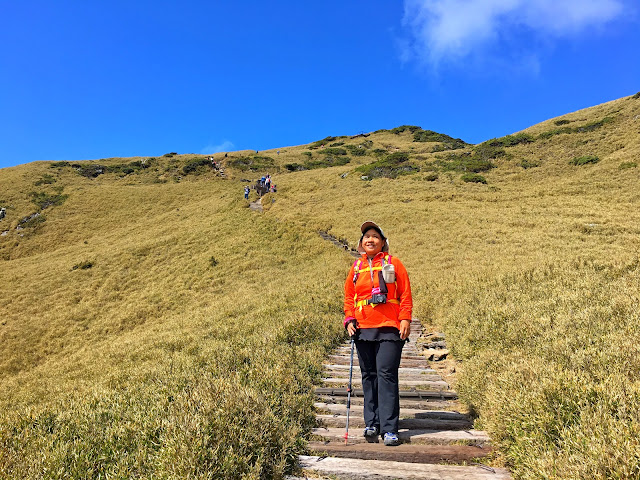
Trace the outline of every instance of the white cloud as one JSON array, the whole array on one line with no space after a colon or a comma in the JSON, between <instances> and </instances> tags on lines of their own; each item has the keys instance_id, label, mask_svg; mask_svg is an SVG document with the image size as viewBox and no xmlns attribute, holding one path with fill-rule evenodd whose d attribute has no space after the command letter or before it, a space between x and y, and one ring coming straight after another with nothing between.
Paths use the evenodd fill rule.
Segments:
<instances>
[{"instance_id":1,"label":"white cloud","mask_svg":"<svg viewBox=\"0 0 640 480\"><path fill-rule=\"evenodd\" d=\"M482 52L524 35L531 39L540 41L574 35L591 28L598 27L620 16L625 9L622 0L405 0L403 24L408 28L409 39L401 55L402 59L410 58L435 65L448 61L456 61ZM524 43L514 48L532 55L532 46Z\"/></svg>"},{"instance_id":2,"label":"white cloud","mask_svg":"<svg viewBox=\"0 0 640 480\"><path fill-rule=\"evenodd\" d=\"M225 141L218 145L208 145L199 152L202 154L213 154L221 152L226 152L234 150L234 144L226 139Z\"/></svg>"}]
</instances>

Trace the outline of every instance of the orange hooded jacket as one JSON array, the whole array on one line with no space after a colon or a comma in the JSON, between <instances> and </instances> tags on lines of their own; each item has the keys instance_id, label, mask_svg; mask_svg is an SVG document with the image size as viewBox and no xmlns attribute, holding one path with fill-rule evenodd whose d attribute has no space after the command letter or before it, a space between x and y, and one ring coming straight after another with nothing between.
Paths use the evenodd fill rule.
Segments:
<instances>
[{"instance_id":1,"label":"orange hooded jacket","mask_svg":"<svg viewBox=\"0 0 640 480\"><path fill-rule=\"evenodd\" d=\"M384 252L380 252L372 259L370 264L366 255L362 255L352 266L346 279L344 287L345 295L344 299L345 325L351 320L356 319L358 328L400 327L400 320L412 320L412 298L409 278L406 269L400 260ZM356 302L372 298L372 288L379 287L378 271L382 268L382 259L394 265L396 282L388 285L387 303L381 304L356 306ZM355 286L353 281L355 268L359 260L360 267ZM371 273L371 267L373 267L373 284Z\"/></svg>"}]
</instances>

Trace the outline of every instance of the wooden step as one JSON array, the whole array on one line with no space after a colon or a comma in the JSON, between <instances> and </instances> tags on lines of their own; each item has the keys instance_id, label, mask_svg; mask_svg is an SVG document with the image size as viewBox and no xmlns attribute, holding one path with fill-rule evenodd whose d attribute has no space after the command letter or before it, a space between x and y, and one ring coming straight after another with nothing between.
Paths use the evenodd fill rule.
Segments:
<instances>
[{"instance_id":1,"label":"wooden step","mask_svg":"<svg viewBox=\"0 0 640 480\"><path fill-rule=\"evenodd\" d=\"M398 374L400 379L411 380L438 381L442 381L442 377L436 373L415 373L407 372L399 368ZM349 369L344 370L327 370L323 372L325 378L332 378L349 379ZM360 369L354 369L353 374L353 378L361 379L361 373Z\"/></svg>"},{"instance_id":2,"label":"wooden step","mask_svg":"<svg viewBox=\"0 0 640 480\"><path fill-rule=\"evenodd\" d=\"M511 478L508 472L502 469L479 466L466 466L425 464L376 460L364 460L351 458L345 459L332 457L300 456L299 461L300 468L312 470L323 475L334 475L340 478L352 480L367 480L371 479L380 480L388 479L407 480L507 480ZM393 447L394 450L400 447Z\"/></svg>"},{"instance_id":3,"label":"wooden step","mask_svg":"<svg viewBox=\"0 0 640 480\"><path fill-rule=\"evenodd\" d=\"M410 359L401 359L400 367L409 367L416 368L425 367L428 365L428 361L426 357L420 357L420 360ZM334 364L345 365L350 365L350 360L349 356L333 355L328 355L328 360ZM354 356L354 366L359 366L358 360L356 356Z\"/></svg>"},{"instance_id":4,"label":"wooden step","mask_svg":"<svg viewBox=\"0 0 640 480\"><path fill-rule=\"evenodd\" d=\"M445 430L413 429L409 430L403 429L399 429L398 436L402 443L431 444L453 444L482 445L490 443L488 435L484 431L468 430ZM334 442L344 442L345 428L333 427L320 427L312 430L312 435L325 441ZM366 441L362 433L362 429L357 428L349 432L349 443L365 443Z\"/></svg>"},{"instance_id":5,"label":"wooden step","mask_svg":"<svg viewBox=\"0 0 640 480\"><path fill-rule=\"evenodd\" d=\"M420 418L431 419L446 420L470 423L469 417L459 412L440 410L434 410L415 408L401 408L400 413L401 418ZM340 415L346 415L346 404L342 404L319 402L315 402L314 406L319 413L335 414ZM354 410L352 401L352 406L351 415L353 415Z\"/></svg>"},{"instance_id":6,"label":"wooden step","mask_svg":"<svg viewBox=\"0 0 640 480\"><path fill-rule=\"evenodd\" d=\"M430 368L422 367L399 367L399 375L408 374L435 374L436 370ZM344 365L334 364L324 364L323 367L325 371L336 372L345 372L348 376L349 368L350 368L348 364ZM354 365L353 370L355 376L356 372L360 375L360 369L358 365Z\"/></svg>"},{"instance_id":7,"label":"wooden step","mask_svg":"<svg viewBox=\"0 0 640 480\"><path fill-rule=\"evenodd\" d=\"M472 428L472 424L468 421L448 420L424 418L416 418L406 417L401 410L401 417L399 421L399 429L427 430L466 430ZM331 414L317 414L316 418L320 426L327 427L332 427L345 428L346 424L346 416ZM352 409L349 420L350 427L363 429L366 425L362 415L362 411L356 412Z\"/></svg>"},{"instance_id":8,"label":"wooden step","mask_svg":"<svg viewBox=\"0 0 640 480\"><path fill-rule=\"evenodd\" d=\"M457 393L453 391L449 390L400 390L400 398L425 399L434 399L453 400L458 398ZM314 392L318 395L343 396L347 396L346 388L317 387ZM363 393L362 389L354 389L352 395L355 396L362 397Z\"/></svg>"},{"instance_id":9,"label":"wooden step","mask_svg":"<svg viewBox=\"0 0 640 480\"><path fill-rule=\"evenodd\" d=\"M416 353L412 354L406 354L403 352L400 359L409 360L418 360L422 361L426 363L427 357ZM334 354L335 355L341 356L348 360L350 359L350 352L348 351L337 350ZM354 363L357 357L357 353L354 352Z\"/></svg>"},{"instance_id":10,"label":"wooden step","mask_svg":"<svg viewBox=\"0 0 640 480\"><path fill-rule=\"evenodd\" d=\"M439 381L415 380L405 380L407 379L399 381L399 386L400 390L420 389L423 390L448 390L449 386L447 382L441 380ZM337 386L341 385L346 386L348 383L348 378L324 378L323 383L327 386ZM354 377L352 380L352 386L353 388L361 386L362 382L360 378Z\"/></svg>"},{"instance_id":11,"label":"wooden step","mask_svg":"<svg viewBox=\"0 0 640 480\"><path fill-rule=\"evenodd\" d=\"M457 406L452 404L450 400L435 398L418 399L406 398L401 397L400 402L401 410L405 408L426 409L435 409L442 410L451 409L455 410ZM346 405L347 396L316 395L318 401L339 405ZM363 406L363 396L351 396L351 406Z\"/></svg>"},{"instance_id":12,"label":"wooden step","mask_svg":"<svg viewBox=\"0 0 640 480\"><path fill-rule=\"evenodd\" d=\"M386 446L382 443L367 443L348 445L332 443L326 444L322 442L311 442L308 447L314 455L375 460L397 461L413 463L456 463L469 462L489 454L492 450L490 446L444 445L426 445L404 444L391 448Z\"/></svg>"}]
</instances>

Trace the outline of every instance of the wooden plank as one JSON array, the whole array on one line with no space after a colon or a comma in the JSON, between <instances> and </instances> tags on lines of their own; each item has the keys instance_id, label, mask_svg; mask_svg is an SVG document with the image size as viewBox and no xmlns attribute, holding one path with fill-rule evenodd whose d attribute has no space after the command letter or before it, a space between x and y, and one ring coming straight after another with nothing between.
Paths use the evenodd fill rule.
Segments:
<instances>
[{"instance_id":1,"label":"wooden plank","mask_svg":"<svg viewBox=\"0 0 640 480\"><path fill-rule=\"evenodd\" d=\"M472 424L468 421L422 418L408 417L400 411L399 429L430 430L466 430L472 428ZM344 428L346 424L346 416L331 414L317 414L316 418L321 426ZM356 412L352 410L350 417L350 427L363 429L366 425L362 415L362 411Z\"/></svg>"},{"instance_id":2,"label":"wooden plank","mask_svg":"<svg viewBox=\"0 0 640 480\"><path fill-rule=\"evenodd\" d=\"M429 390L400 390L400 398L427 399L443 399L450 400L458 398L456 392L449 390L445 391ZM317 387L314 392L318 395L347 396L346 388ZM362 397L363 393L362 389L354 389L353 395Z\"/></svg>"},{"instance_id":3,"label":"wooden plank","mask_svg":"<svg viewBox=\"0 0 640 480\"><path fill-rule=\"evenodd\" d=\"M399 367L399 374L432 374L436 373L436 370L430 368L424 367ZM324 364L323 367L325 371L329 371L334 372L334 371L347 372L348 375L349 368L348 364L344 365L332 364ZM359 366L354 366L354 375L356 371L360 374L360 370Z\"/></svg>"},{"instance_id":4,"label":"wooden plank","mask_svg":"<svg viewBox=\"0 0 640 480\"><path fill-rule=\"evenodd\" d=\"M416 408L401 408L400 413L401 418L415 418L436 419L457 421L470 423L469 417L459 412L440 410L432 410ZM346 404L342 404L319 402L315 402L314 406L319 412L342 415L346 415ZM354 411L352 403L352 413Z\"/></svg>"},{"instance_id":5,"label":"wooden plank","mask_svg":"<svg viewBox=\"0 0 640 480\"><path fill-rule=\"evenodd\" d=\"M401 361L400 368L405 367L426 367L428 364L427 358L422 356L420 360L402 359ZM334 364L349 365L350 360L348 356L330 355L326 358ZM354 367L359 365L357 358L354 357Z\"/></svg>"},{"instance_id":6,"label":"wooden plank","mask_svg":"<svg viewBox=\"0 0 640 480\"><path fill-rule=\"evenodd\" d=\"M421 399L401 398L400 403L401 409L405 408L428 409L438 409L443 410L456 408L456 406L451 404L451 400L439 399ZM346 405L347 397L342 396L318 395L316 398L320 401L329 403ZM352 406L363 406L363 396L351 396L351 402Z\"/></svg>"},{"instance_id":7,"label":"wooden plank","mask_svg":"<svg viewBox=\"0 0 640 480\"><path fill-rule=\"evenodd\" d=\"M482 445L490 443L488 435L484 431L468 430L441 430L415 429L407 430L401 428L397 435L402 443L431 444L452 444L454 443L472 445ZM344 437L345 429L337 427L321 427L312 430L312 435L332 442L344 442ZM353 443L363 443L366 441L362 434L362 429L357 429L349 432L349 441Z\"/></svg>"},{"instance_id":8,"label":"wooden plank","mask_svg":"<svg viewBox=\"0 0 640 480\"><path fill-rule=\"evenodd\" d=\"M342 479L357 480L383 480L387 479L406 480L505 480L512 478L505 469L482 468L478 466L467 466L424 464L376 460L345 459L330 457L325 458L314 456L299 456L299 465L304 469L309 469L325 475L335 475Z\"/></svg>"},{"instance_id":9,"label":"wooden plank","mask_svg":"<svg viewBox=\"0 0 640 480\"><path fill-rule=\"evenodd\" d=\"M329 456L345 458L354 458L370 460L380 460L415 463L439 463L443 462L454 463L469 462L488 455L492 450L490 446L483 447L460 445L423 445L403 444L393 448L386 447L383 443L366 443L350 445L318 442L311 442L308 447L313 453L322 456Z\"/></svg>"},{"instance_id":10,"label":"wooden plank","mask_svg":"<svg viewBox=\"0 0 640 480\"><path fill-rule=\"evenodd\" d=\"M399 370L399 378L402 383L403 380L412 381L416 381L439 382L443 381L442 377L436 373L413 373ZM324 371L323 378L329 378L344 379L348 381L349 375L348 369L344 370L340 370ZM353 379L361 380L361 373L359 369L354 369L353 374Z\"/></svg>"},{"instance_id":11,"label":"wooden plank","mask_svg":"<svg viewBox=\"0 0 640 480\"><path fill-rule=\"evenodd\" d=\"M404 379L399 381L399 389L405 389L418 388L422 390L448 390L449 386L447 382L443 381L411 380ZM348 382L348 378L323 378L323 383L327 386L338 385L342 385L346 386ZM354 377L352 380L352 387L361 386L362 384L361 378Z\"/></svg>"}]
</instances>

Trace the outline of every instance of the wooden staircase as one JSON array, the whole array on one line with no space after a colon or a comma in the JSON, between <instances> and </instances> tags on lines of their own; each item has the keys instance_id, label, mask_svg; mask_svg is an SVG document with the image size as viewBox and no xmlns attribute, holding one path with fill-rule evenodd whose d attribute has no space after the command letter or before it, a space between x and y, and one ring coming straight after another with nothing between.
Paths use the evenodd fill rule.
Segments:
<instances>
[{"instance_id":1,"label":"wooden staircase","mask_svg":"<svg viewBox=\"0 0 640 480\"><path fill-rule=\"evenodd\" d=\"M435 370L429 368L427 359L417 348L417 341L424 333L419 321L413 320L410 342L405 345L399 370L400 388L400 446L385 447L380 438L380 443L367 443L362 434L364 426L361 378L356 354L354 358L353 386L348 444L344 441L350 348L348 343L338 348L334 355L329 356L325 365L324 386L315 390L318 426L313 432L313 440L310 445L313 455L299 457L301 467L318 475L342 479L445 479L454 480L491 479L498 480L511 478L506 470L489 467L482 464L482 458L491 453L490 440L485 432L473 430L470 418L456 410L456 394Z\"/></svg>"}]
</instances>

